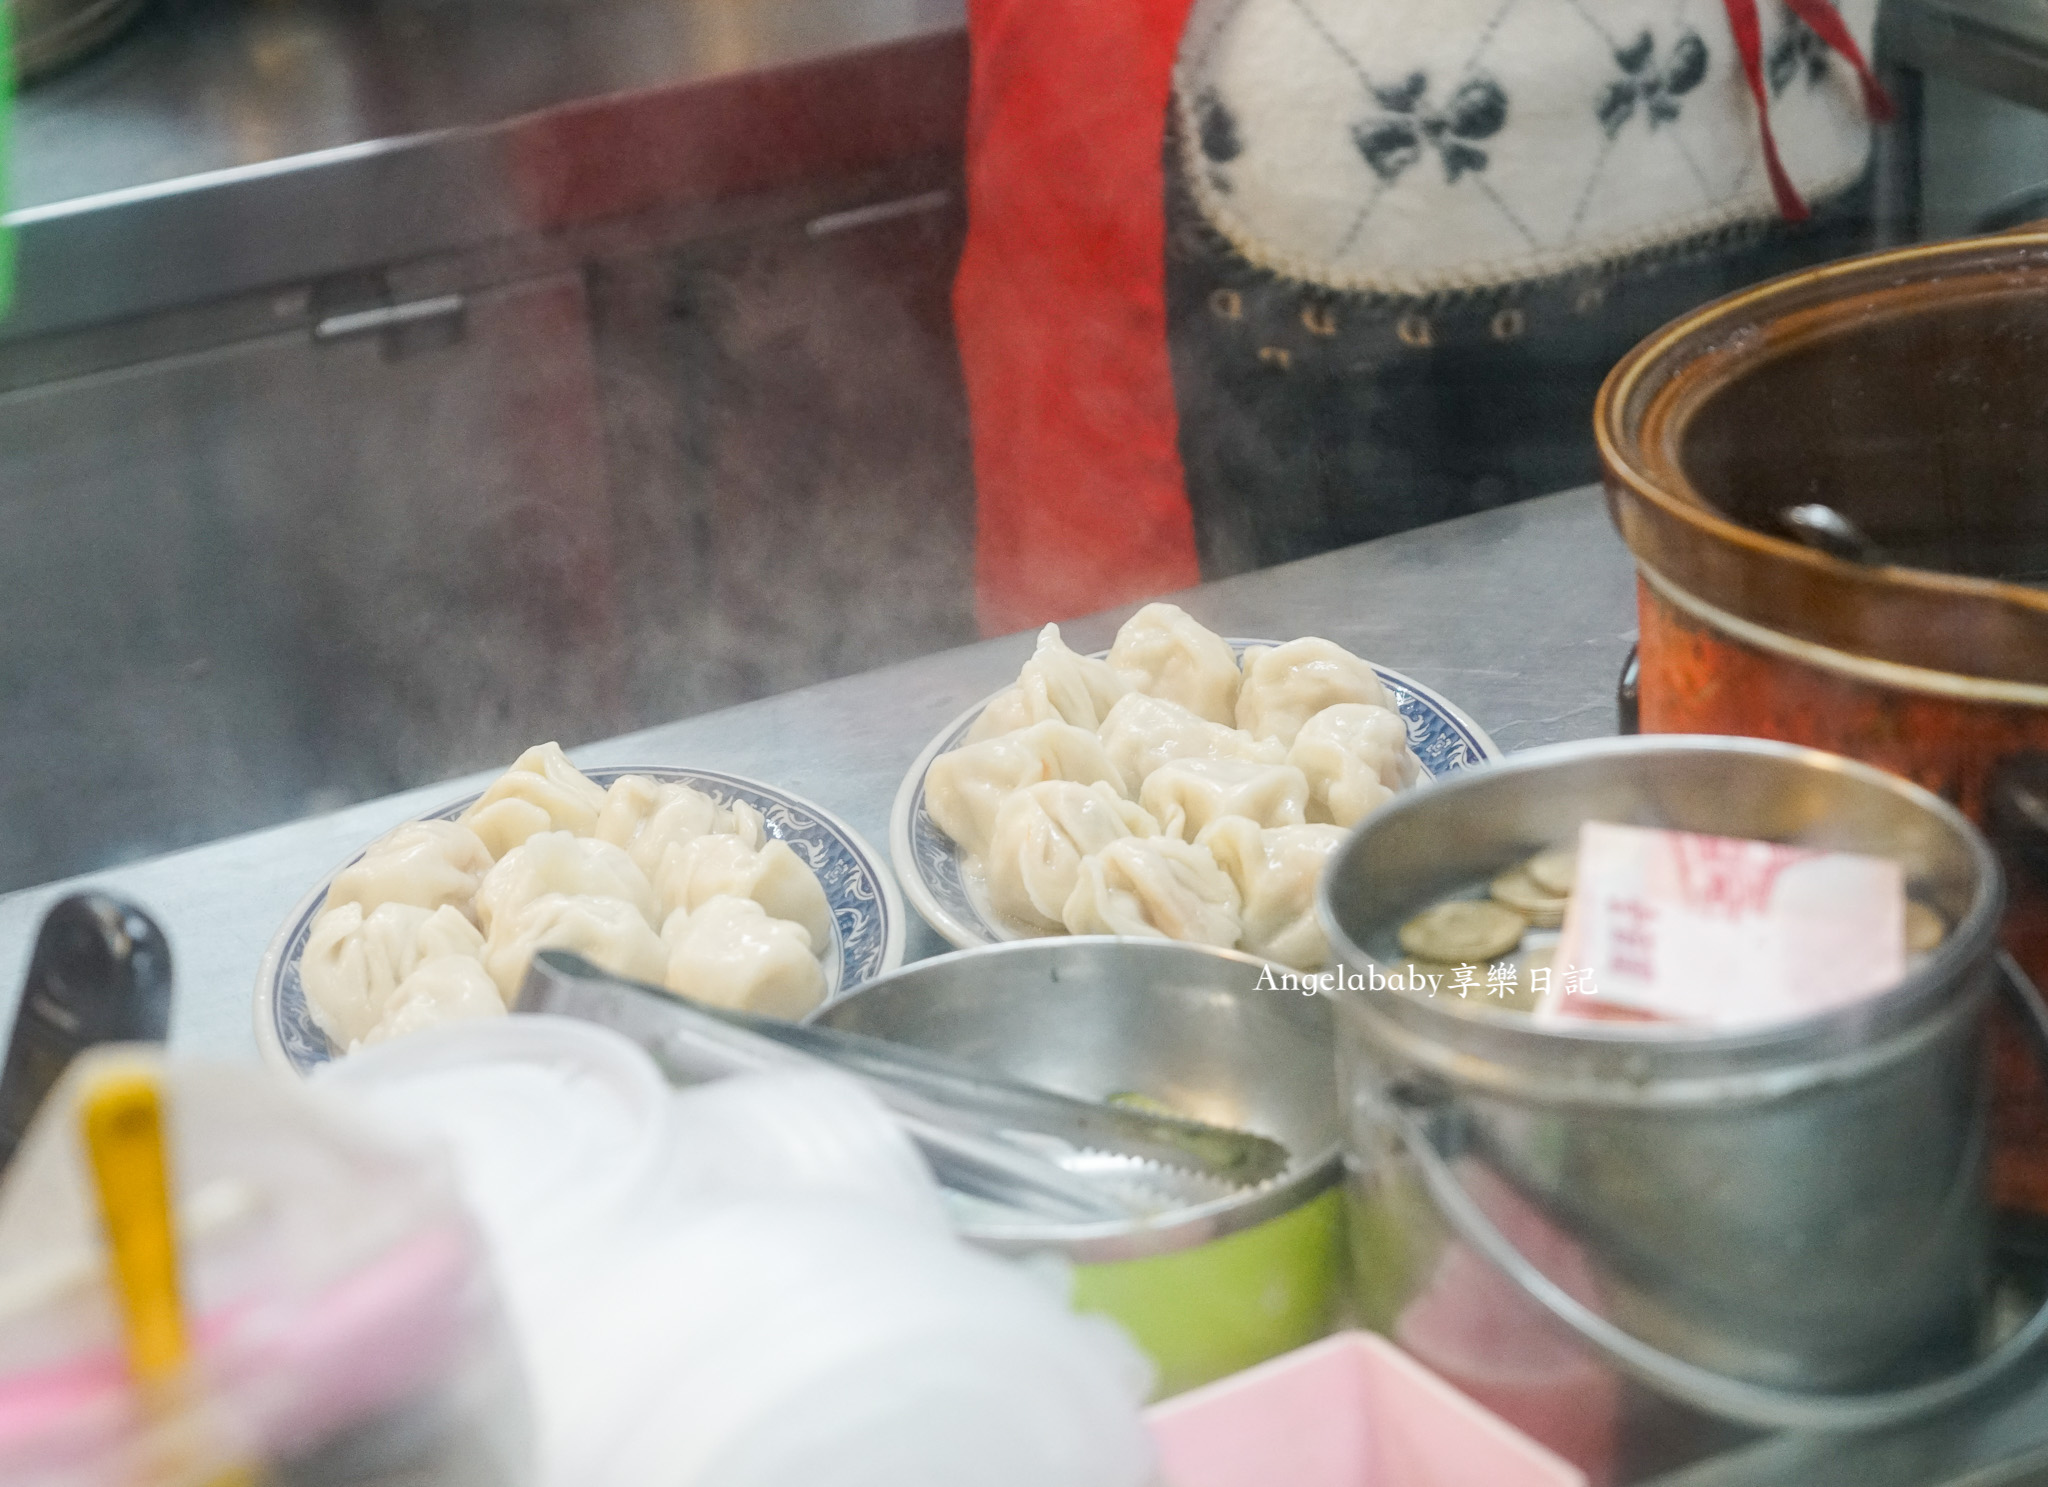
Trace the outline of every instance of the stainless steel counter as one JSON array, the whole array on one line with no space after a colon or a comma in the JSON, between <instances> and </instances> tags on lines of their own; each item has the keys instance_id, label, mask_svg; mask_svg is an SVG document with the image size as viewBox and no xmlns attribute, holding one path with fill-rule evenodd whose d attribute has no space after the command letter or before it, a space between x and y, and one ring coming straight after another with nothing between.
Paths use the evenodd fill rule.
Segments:
<instances>
[{"instance_id":1,"label":"stainless steel counter","mask_svg":"<svg viewBox=\"0 0 2048 1487\"><path fill-rule=\"evenodd\" d=\"M1596 492L1587 489L1472 517L1193 590L1178 599L1202 621L1228 634L1281 637L1317 632L1418 678L1464 707L1508 750L1613 731L1612 689L1635 625L1631 568ZM579 748L573 754L583 764L688 764L749 774L799 793L840 814L884 852L888 809L905 770L925 741L974 699L1007 684L1030 651L1033 637L1021 633ZM251 995L262 951L294 903L312 883L395 822L474 786L462 778L81 879L133 900L157 917L171 940L178 987L172 1045L188 1053L252 1060ZM8 1026L40 912L76 882L47 885L0 898L0 1026ZM1112 612L1064 627L1082 650L1106 646L1124 614ZM915 959L946 948L925 926L913 922L909 953Z\"/></svg>"}]
</instances>

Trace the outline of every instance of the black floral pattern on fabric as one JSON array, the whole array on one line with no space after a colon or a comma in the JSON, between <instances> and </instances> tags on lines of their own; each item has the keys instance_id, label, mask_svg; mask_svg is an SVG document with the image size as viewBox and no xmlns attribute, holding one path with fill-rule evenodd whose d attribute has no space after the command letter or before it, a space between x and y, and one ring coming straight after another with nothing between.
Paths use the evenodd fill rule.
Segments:
<instances>
[{"instance_id":1,"label":"black floral pattern on fabric","mask_svg":"<svg viewBox=\"0 0 2048 1487\"><path fill-rule=\"evenodd\" d=\"M1788 8L1781 7L1781 26L1766 63L1766 72L1772 94L1778 97L1803 71L1809 87L1823 83L1828 75L1830 64L1829 48L1816 32Z\"/></svg>"},{"instance_id":2,"label":"black floral pattern on fabric","mask_svg":"<svg viewBox=\"0 0 2048 1487\"><path fill-rule=\"evenodd\" d=\"M1195 101L1199 145L1203 153L1210 161L1220 164L1227 163L1239 156L1243 148L1235 115L1212 88L1201 93Z\"/></svg>"},{"instance_id":3,"label":"black floral pattern on fabric","mask_svg":"<svg viewBox=\"0 0 2048 1487\"><path fill-rule=\"evenodd\" d=\"M1652 130L1679 117L1681 110L1680 100L1700 84L1708 70L1709 54L1704 40L1690 29L1682 32L1661 59L1654 36L1648 29L1612 55L1624 75L1608 84L1596 103L1595 114L1607 137L1613 140L1640 110Z\"/></svg>"},{"instance_id":4,"label":"black floral pattern on fabric","mask_svg":"<svg viewBox=\"0 0 2048 1487\"><path fill-rule=\"evenodd\" d=\"M1394 181L1432 149L1441 159L1447 181L1454 183L1468 172L1485 170L1490 156L1472 142L1493 137L1506 123L1509 99L1490 77L1475 76L1462 83L1440 109L1428 106L1428 76L1417 70L1395 85L1371 87L1374 99L1387 114L1352 125L1352 139L1368 165L1382 181Z\"/></svg>"}]
</instances>

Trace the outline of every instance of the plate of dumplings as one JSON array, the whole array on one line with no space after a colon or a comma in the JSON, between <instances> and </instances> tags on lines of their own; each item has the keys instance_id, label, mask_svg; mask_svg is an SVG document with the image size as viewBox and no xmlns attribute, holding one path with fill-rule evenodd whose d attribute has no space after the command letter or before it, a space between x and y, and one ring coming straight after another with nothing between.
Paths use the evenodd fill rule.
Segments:
<instances>
[{"instance_id":1,"label":"plate of dumplings","mask_svg":"<svg viewBox=\"0 0 2048 1487\"><path fill-rule=\"evenodd\" d=\"M969 709L933 739L910 768L891 811L891 855L910 901L937 932L958 948L1056 934L1115 934L1179 939L1240 950L1305 970L1325 965L1329 951L1315 913L1315 889L1324 863L1363 815L1402 790L1500 756L1498 748L1468 715L1417 682L1314 636L1283 642L1220 637L1171 604L1153 603L1125 622L1109 651L1088 657L1067 648L1056 625L1047 625L1016 683Z\"/></svg>"},{"instance_id":2,"label":"plate of dumplings","mask_svg":"<svg viewBox=\"0 0 2048 1487\"><path fill-rule=\"evenodd\" d=\"M451 1022L505 1015L539 949L570 949L614 973L705 1002L795 1020L902 962L907 924L898 889L870 846L846 824L810 802L757 781L721 772L665 767L580 770L551 742L530 749L484 791L393 829L313 889L294 910L268 950L258 977L255 1017L258 1045L270 1063L301 1073L362 1046Z\"/></svg>"}]
</instances>

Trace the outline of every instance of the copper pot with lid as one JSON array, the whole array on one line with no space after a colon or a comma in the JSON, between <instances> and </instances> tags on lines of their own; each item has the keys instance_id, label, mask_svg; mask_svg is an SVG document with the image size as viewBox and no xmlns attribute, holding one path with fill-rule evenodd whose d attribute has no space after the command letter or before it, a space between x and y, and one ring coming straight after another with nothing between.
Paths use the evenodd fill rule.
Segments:
<instances>
[{"instance_id":1,"label":"copper pot with lid","mask_svg":"<svg viewBox=\"0 0 2048 1487\"><path fill-rule=\"evenodd\" d=\"M2048 973L2048 872L2033 826L2048 819L2048 231L2024 231L1857 257L1777 279L1700 308L1644 341L1610 373L1594 411L1611 513L1639 568L1639 721L1643 731L1753 735L1812 745L1872 762L1934 790L1995 827L2015 871L2005 941L2036 978ZM2002 1201L2048 1213L2048 1101L2016 1035L2002 1039L1996 1187ZM1798 539L1794 508L1819 508L1856 539L1826 553Z\"/></svg>"}]
</instances>

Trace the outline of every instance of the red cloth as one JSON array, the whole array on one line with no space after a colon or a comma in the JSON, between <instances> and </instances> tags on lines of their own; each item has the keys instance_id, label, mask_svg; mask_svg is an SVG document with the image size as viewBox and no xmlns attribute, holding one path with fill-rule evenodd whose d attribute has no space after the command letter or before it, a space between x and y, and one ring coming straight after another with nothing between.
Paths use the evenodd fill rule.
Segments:
<instances>
[{"instance_id":1,"label":"red cloth","mask_svg":"<svg viewBox=\"0 0 2048 1487\"><path fill-rule=\"evenodd\" d=\"M953 298L972 423L977 500L977 602L982 633L1004 633L1194 584L1200 573L1177 446L1177 421L1166 340L1162 155L1173 62L1191 0L970 0L971 90L967 143L969 229Z\"/></svg>"}]
</instances>

